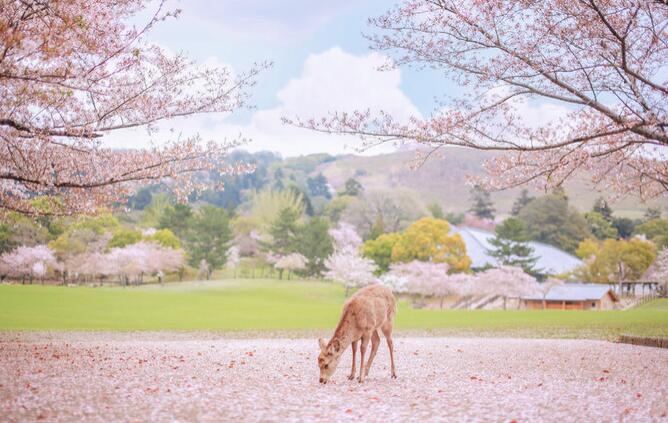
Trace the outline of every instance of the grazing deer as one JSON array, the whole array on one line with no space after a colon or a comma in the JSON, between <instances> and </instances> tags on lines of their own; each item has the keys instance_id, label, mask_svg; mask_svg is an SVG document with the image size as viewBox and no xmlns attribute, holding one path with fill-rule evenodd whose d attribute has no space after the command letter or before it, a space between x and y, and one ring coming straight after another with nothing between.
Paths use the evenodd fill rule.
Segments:
<instances>
[{"instance_id":1,"label":"grazing deer","mask_svg":"<svg viewBox=\"0 0 668 423\"><path fill-rule=\"evenodd\" d=\"M326 384L334 372L343 353L348 346L352 344L352 369L347 379L351 380L355 377L356 369L356 353L358 341L360 345L360 368L358 381L362 383L368 374L380 343L379 329L386 338L389 350L391 365L391 377L396 378L392 339L393 321L396 314L396 306L395 299L390 289L381 285L375 284L361 289L357 292L345 303L340 320L332 338L327 344L324 339L318 339L321 351L318 358L318 365L320 369L320 383ZM369 341L371 341L371 351L367 362L365 364L365 354Z\"/></svg>"}]
</instances>

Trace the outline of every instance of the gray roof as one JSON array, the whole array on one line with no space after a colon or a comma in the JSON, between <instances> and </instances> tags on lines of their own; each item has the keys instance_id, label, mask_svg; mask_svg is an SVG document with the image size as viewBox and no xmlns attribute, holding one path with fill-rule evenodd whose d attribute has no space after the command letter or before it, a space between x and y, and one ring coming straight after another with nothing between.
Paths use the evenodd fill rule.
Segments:
<instances>
[{"instance_id":1,"label":"gray roof","mask_svg":"<svg viewBox=\"0 0 668 423\"><path fill-rule=\"evenodd\" d=\"M479 268L489 265L495 267L500 265L497 259L489 255L488 251L494 247L488 241L495 237L494 233L470 227L453 227L452 233L459 233L466 245L467 255L472 259L472 267ZM543 272L547 274L559 274L571 271L582 264L582 261L576 257L553 246L537 242L531 242L527 243L534 249L534 254L538 259L535 267Z\"/></svg>"},{"instance_id":2,"label":"gray roof","mask_svg":"<svg viewBox=\"0 0 668 423\"><path fill-rule=\"evenodd\" d=\"M609 293L610 291L615 298L617 297L608 285L599 284L571 283L567 283L562 285L556 285L550 288L545 297L545 300L550 301L576 301L599 300ZM543 296L529 296L524 299L537 300L543 300Z\"/></svg>"}]
</instances>

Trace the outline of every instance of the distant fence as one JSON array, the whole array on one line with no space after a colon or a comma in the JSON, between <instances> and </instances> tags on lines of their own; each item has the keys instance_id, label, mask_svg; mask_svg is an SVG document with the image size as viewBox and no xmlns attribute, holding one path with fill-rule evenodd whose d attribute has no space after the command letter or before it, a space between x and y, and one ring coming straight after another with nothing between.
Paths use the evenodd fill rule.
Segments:
<instances>
[{"instance_id":1,"label":"distant fence","mask_svg":"<svg viewBox=\"0 0 668 423\"><path fill-rule=\"evenodd\" d=\"M610 288L618 295L622 297L656 297L661 295L661 284L656 281L622 281L622 282L609 283Z\"/></svg>"},{"instance_id":2,"label":"distant fence","mask_svg":"<svg viewBox=\"0 0 668 423\"><path fill-rule=\"evenodd\" d=\"M618 339L620 343L652 347L664 348L668 348L668 338L641 337L637 336L623 335Z\"/></svg>"}]
</instances>

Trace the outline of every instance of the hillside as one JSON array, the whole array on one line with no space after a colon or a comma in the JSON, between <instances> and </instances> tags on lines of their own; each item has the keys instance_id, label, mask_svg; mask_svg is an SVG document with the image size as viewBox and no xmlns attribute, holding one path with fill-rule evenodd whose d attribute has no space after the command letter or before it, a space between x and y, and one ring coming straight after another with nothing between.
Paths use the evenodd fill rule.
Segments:
<instances>
[{"instance_id":1,"label":"hillside","mask_svg":"<svg viewBox=\"0 0 668 423\"><path fill-rule=\"evenodd\" d=\"M322 172L335 189L339 191L348 177L355 177L368 190L401 187L416 191L426 204L433 201L438 202L446 212L459 212L467 210L469 206L469 187L465 184L467 175L476 176L485 174L481 164L494 155L487 152L454 147L442 150L440 156L431 158L417 169L411 169L411 163L415 153L408 151L372 156L357 156L353 155L341 156L336 160L322 163L314 173ZM582 211L590 210L596 198L602 195L609 200L613 196L609 193L598 192L583 174L566 184L566 190L573 205ZM611 204L617 215L628 217L641 217L648 206L660 206L665 210L668 204L664 201L657 201L642 203L636 198L623 198ZM514 201L521 189L511 189L491 194L500 215L508 214ZM535 191L531 195L541 195L541 192Z\"/></svg>"}]
</instances>

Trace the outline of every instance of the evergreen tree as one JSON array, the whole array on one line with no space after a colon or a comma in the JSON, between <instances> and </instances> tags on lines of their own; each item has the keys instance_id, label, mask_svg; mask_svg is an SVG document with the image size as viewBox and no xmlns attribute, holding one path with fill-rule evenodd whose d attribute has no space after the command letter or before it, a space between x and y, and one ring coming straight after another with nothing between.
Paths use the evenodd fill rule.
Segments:
<instances>
[{"instance_id":1,"label":"evergreen tree","mask_svg":"<svg viewBox=\"0 0 668 423\"><path fill-rule=\"evenodd\" d=\"M593 206L592 211L600 214L606 221L611 222L612 220L612 216L613 212L608 203L603 197L598 197Z\"/></svg>"},{"instance_id":2,"label":"evergreen tree","mask_svg":"<svg viewBox=\"0 0 668 423\"><path fill-rule=\"evenodd\" d=\"M528 232L532 240L550 244L569 252L574 252L577 248L580 241L591 236L587 222L579 212L569 205L567 197L563 195L563 191L554 191L556 193L539 197L531 201L520 213L519 217L527 226Z\"/></svg>"},{"instance_id":3,"label":"evergreen tree","mask_svg":"<svg viewBox=\"0 0 668 423\"><path fill-rule=\"evenodd\" d=\"M436 202L431 202L427 207L428 210L434 218L439 219L445 219L445 214L441 206Z\"/></svg>"},{"instance_id":4,"label":"evergreen tree","mask_svg":"<svg viewBox=\"0 0 668 423\"><path fill-rule=\"evenodd\" d=\"M521 210L532 201L534 197L529 196L527 189L523 189L518 197L513 204L511 212L511 216L518 216Z\"/></svg>"},{"instance_id":5,"label":"evergreen tree","mask_svg":"<svg viewBox=\"0 0 668 423\"><path fill-rule=\"evenodd\" d=\"M296 196L300 196L304 207L304 213L308 216L312 216L315 214L313 206L311 201L309 197L305 192L301 190L295 185L290 185L288 189L289 191L293 192Z\"/></svg>"},{"instance_id":6,"label":"evergreen tree","mask_svg":"<svg viewBox=\"0 0 668 423\"><path fill-rule=\"evenodd\" d=\"M633 235L635 228L641 221L628 218L620 217L615 217L612 222L612 226L617 230L619 238L627 239Z\"/></svg>"},{"instance_id":7,"label":"evergreen tree","mask_svg":"<svg viewBox=\"0 0 668 423\"><path fill-rule=\"evenodd\" d=\"M329 225L326 219L319 217L314 217L305 225L299 228L298 243L297 251L308 259L306 270L307 275L320 275L325 269L324 263L325 259L333 253L333 246L332 239L328 232L329 230Z\"/></svg>"},{"instance_id":8,"label":"evergreen tree","mask_svg":"<svg viewBox=\"0 0 668 423\"><path fill-rule=\"evenodd\" d=\"M186 204L176 204L173 206L167 207L164 211L159 220L158 229L169 229L178 237L182 239L185 237L190 219L192 216L192 210L190 206Z\"/></svg>"},{"instance_id":9,"label":"evergreen tree","mask_svg":"<svg viewBox=\"0 0 668 423\"><path fill-rule=\"evenodd\" d=\"M285 177L284 172L282 168L276 168L274 171L274 176L273 174L274 182L272 188L279 191L284 189L284 185L283 181L284 175Z\"/></svg>"},{"instance_id":10,"label":"evergreen tree","mask_svg":"<svg viewBox=\"0 0 668 423\"><path fill-rule=\"evenodd\" d=\"M500 263L504 265L521 267L525 272L534 275L540 272L534 267L538 258L533 255L534 251L528 242L530 238L525 224L522 220L515 218L508 218L501 224L496 227L496 236L489 241L493 248L488 251L489 254L497 259Z\"/></svg>"},{"instance_id":11,"label":"evergreen tree","mask_svg":"<svg viewBox=\"0 0 668 423\"><path fill-rule=\"evenodd\" d=\"M345 188L341 195L355 196L359 195L363 191L363 187L360 182L353 178L348 178L345 183Z\"/></svg>"},{"instance_id":12,"label":"evergreen tree","mask_svg":"<svg viewBox=\"0 0 668 423\"><path fill-rule=\"evenodd\" d=\"M331 195L327 181L326 177L320 172L316 177L310 178L312 177L307 178L307 183L309 194L313 196L322 196L328 199L331 199Z\"/></svg>"},{"instance_id":13,"label":"evergreen tree","mask_svg":"<svg viewBox=\"0 0 668 423\"><path fill-rule=\"evenodd\" d=\"M472 204L470 210L473 214L479 218L493 220L495 210L489 193L480 186L476 185L471 191L471 200Z\"/></svg>"},{"instance_id":14,"label":"evergreen tree","mask_svg":"<svg viewBox=\"0 0 668 423\"><path fill-rule=\"evenodd\" d=\"M186 247L189 254L189 261L191 266L197 267L204 259L208 265L208 277L212 271L223 266L226 262L228 245L232 235L229 222L229 215L225 209L209 205L205 205L192 215L189 221L186 238Z\"/></svg>"},{"instance_id":15,"label":"evergreen tree","mask_svg":"<svg viewBox=\"0 0 668 423\"><path fill-rule=\"evenodd\" d=\"M450 212L445 214L444 219L453 225L458 225L464 222L465 218L465 214L463 213L458 213Z\"/></svg>"},{"instance_id":16,"label":"evergreen tree","mask_svg":"<svg viewBox=\"0 0 668 423\"><path fill-rule=\"evenodd\" d=\"M588 223L590 232L594 235L597 239L602 240L610 238L616 239L618 236L618 232L616 228L601 214L595 211L594 211L583 214Z\"/></svg>"},{"instance_id":17,"label":"evergreen tree","mask_svg":"<svg viewBox=\"0 0 668 423\"><path fill-rule=\"evenodd\" d=\"M273 240L264 246L276 254L286 255L297 251L297 241L299 233L299 213L291 207L286 207L280 211L278 216L269 229L269 233Z\"/></svg>"}]
</instances>

